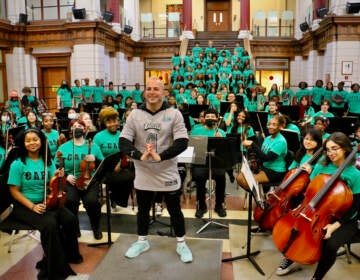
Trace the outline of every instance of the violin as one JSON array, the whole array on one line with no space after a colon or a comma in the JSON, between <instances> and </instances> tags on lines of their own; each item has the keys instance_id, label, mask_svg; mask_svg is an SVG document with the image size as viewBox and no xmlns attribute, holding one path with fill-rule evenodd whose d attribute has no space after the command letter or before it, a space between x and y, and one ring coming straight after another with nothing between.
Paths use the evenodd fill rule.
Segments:
<instances>
[{"instance_id":1,"label":"violin","mask_svg":"<svg viewBox=\"0 0 360 280\"><path fill-rule=\"evenodd\" d=\"M58 208L63 206L65 204L66 198L66 191L65 193L66 185L66 178L65 176L61 176L57 174L50 180L49 185L50 194L47 196L46 201L46 205L48 209ZM63 163L62 152L58 150L57 154L57 158L59 163L59 169L63 168Z\"/></svg>"},{"instance_id":2,"label":"violin","mask_svg":"<svg viewBox=\"0 0 360 280\"><path fill-rule=\"evenodd\" d=\"M266 230L271 230L277 221L280 217L288 212L288 210L292 209L296 206L294 202L294 198L299 196L304 190L307 186L310 180L307 172L301 168L295 168L288 171L279 187L274 190L275 191L267 193L267 198L264 203L264 208L256 206L254 210L254 220L258 223L260 228ZM321 155L324 148L319 148L313 155L310 159L305 162L305 164L310 164L317 160Z\"/></svg>"},{"instance_id":3,"label":"violin","mask_svg":"<svg viewBox=\"0 0 360 280\"><path fill-rule=\"evenodd\" d=\"M77 177L76 183L76 187L81 190L86 190L90 181L92 172L95 170L95 161L87 161L85 157L80 163L80 166L81 174L78 179ZM92 154L91 153L91 139L89 139L88 142L88 155Z\"/></svg>"},{"instance_id":4,"label":"violin","mask_svg":"<svg viewBox=\"0 0 360 280\"><path fill-rule=\"evenodd\" d=\"M307 188L303 202L295 209L291 210L277 221L272 232L274 244L287 258L295 262L306 264L311 264L315 263L320 259L323 239L325 233L323 228L328 224L339 218L346 213L351 206L353 201L352 191L342 180L338 179L344 169L353 159L358 149L354 149L333 175L321 174L315 177L310 183Z\"/></svg>"}]
</instances>

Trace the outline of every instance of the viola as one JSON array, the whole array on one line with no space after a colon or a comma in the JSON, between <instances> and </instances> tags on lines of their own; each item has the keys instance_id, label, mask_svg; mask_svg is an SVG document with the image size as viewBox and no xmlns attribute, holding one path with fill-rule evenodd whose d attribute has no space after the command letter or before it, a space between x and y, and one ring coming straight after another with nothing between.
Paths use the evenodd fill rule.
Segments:
<instances>
[{"instance_id":1,"label":"viola","mask_svg":"<svg viewBox=\"0 0 360 280\"><path fill-rule=\"evenodd\" d=\"M49 188L50 192L46 199L46 205L48 209L58 208L63 206L65 204L66 198L66 191L65 193L66 185L66 178L65 176L61 176L57 174L50 180L49 184ZM62 152L58 150L57 154L57 158L59 163L59 168L63 168L63 163Z\"/></svg>"},{"instance_id":2,"label":"viola","mask_svg":"<svg viewBox=\"0 0 360 280\"><path fill-rule=\"evenodd\" d=\"M273 192L269 192L266 199L264 203L264 208L256 206L254 210L254 220L259 223L259 227L265 230L271 230L277 221L280 217L288 212L288 210L292 209L296 206L293 199L303 193L309 182L309 174L304 170L300 168L295 168L289 171L288 171L279 187L276 188ZM323 150L322 148L319 148L314 155L305 163L310 164L319 158Z\"/></svg>"},{"instance_id":3,"label":"viola","mask_svg":"<svg viewBox=\"0 0 360 280\"><path fill-rule=\"evenodd\" d=\"M87 161L85 157L80 163L80 166L81 174L78 179L77 177L76 183L76 187L81 190L86 190L91 179L91 175L92 173L95 169L95 161ZM88 155L92 154L91 153L91 139L89 139L88 142Z\"/></svg>"},{"instance_id":4,"label":"viola","mask_svg":"<svg viewBox=\"0 0 360 280\"><path fill-rule=\"evenodd\" d=\"M291 210L277 221L273 229L273 240L277 248L290 260L304 264L311 264L315 263L320 259L323 239L325 233L323 227L339 218L346 213L351 206L353 201L352 191L343 181L338 178L348 163L350 163L358 149L354 149L333 175L323 174L318 175L311 181L306 190L304 200L300 206L295 209Z\"/></svg>"}]
</instances>

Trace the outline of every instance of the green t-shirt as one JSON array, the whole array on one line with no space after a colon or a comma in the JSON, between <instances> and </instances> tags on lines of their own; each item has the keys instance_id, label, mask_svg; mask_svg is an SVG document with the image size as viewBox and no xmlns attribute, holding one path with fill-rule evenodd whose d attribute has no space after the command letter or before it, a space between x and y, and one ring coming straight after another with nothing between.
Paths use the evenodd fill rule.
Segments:
<instances>
[{"instance_id":1,"label":"green t-shirt","mask_svg":"<svg viewBox=\"0 0 360 280\"><path fill-rule=\"evenodd\" d=\"M96 85L93 89L93 102L100 103L104 102L103 101L104 96L104 92L105 92L103 87L101 86L97 86L96 88Z\"/></svg>"},{"instance_id":2,"label":"green t-shirt","mask_svg":"<svg viewBox=\"0 0 360 280\"><path fill-rule=\"evenodd\" d=\"M271 136L266 137L263 143L261 148L262 152L266 154L270 152L270 151L278 155L276 159L268 161L264 161L263 164L264 167L272 170L278 172L285 172L286 170L286 163L285 159L287 152L287 144L286 140L280 133L274 138Z\"/></svg>"},{"instance_id":3,"label":"green t-shirt","mask_svg":"<svg viewBox=\"0 0 360 280\"><path fill-rule=\"evenodd\" d=\"M74 86L72 87L72 91L74 99L74 100L77 104L81 101L82 93L82 88L80 87Z\"/></svg>"},{"instance_id":4,"label":"green t-shirt","mask_svg":"<svg viewBox=\"0 0 360 280\"><path fill-rule=\"evenodd\" d=\"M357 168L352 165L348 165L342 172L340 175L341 180L343 180L347 186L351 189L353 194L357 194L360 193L360 172ZM330 163L326 166L325 166L320 162L318 162L315 166L310 176L311 180L315 178L317 175L322 174L326 174L333 175L336 171L339 168L332 163Z\"/></svg>"},{"instance_id":5,"label":"green t-shirt","mask_svg":"<svg viewBox=\"0 0 360 280\"><path fill-rule=\"evenodd\" d=\"M20 101L16 100L15 101L11 100L9 102L9 109L16 115L16 119L20 118L21 116L20 105Z\"/></svg>"},{"instance_id":6,"label":"green t-shirt","mask_svg":"<svg viewBox=\"0 0 360 280\"><path fill-rule=\"evenodd\" d=\"M193 136L202 136L215 137L216 132L218 132L224 137L226 136L226 132L221 129L208 129L204 126L196 126L191 130L190 135Z\"/></svg>"},{"instance_id":7,"label":"green t-shirt","mask_svg":"<svg viewBox=\"0 0 360 280\"><path fill-rule=\"evenodd\" d=\"M20 192L28 199L34 203L38 203L43 201L44 195L44 180L45 178L44 161L41 159L35 161L29 158L25 158L25 165L19 157L11 164L9 173L8 184L20 187ZM56 169L56 168L53 162L50 166L47 167L47 183L53 177Z\"/></svg>"},{"instance_id":8,"label":"green t-shirt","mask_svg":"<svg viewBox=\"0 0 360 280\"><path fill-rule=\"evenodd\" d=\"M62 107L66 108L67 107L72 107L72 95L70 91L68 89L64 88L59 88L57 92L57 95L60 96L60 102L62 102Z\"/></svg>"},{"instance_id":9,"label":"green t-shirt","mask_svg":"<svg viewBox=\"0 0 360 280\"><path fill-rule=\"evenodd\" d=\"M143 102L143 98L142 97L143 91L139 89L140 90L134 89L132 92L132 96L134 101L137 103L141 103Z\"/></svg>"},{"instance_id":10,"label":"green t-shirt","mask_svg":"<svg viewBox=\"0 0 360 280\"><path fill-rule=\"evenodd\" d=\"M83 94L86 101L87 102L89 102L91 99L93 95L93 87L88 85L85 85L81 87L82 89Z\"/></svg>"},{"instance_id":11,"label":"green t-shirt","mask_svg":"<svg viewBox=\"0 0 360 280\"><path fill-rule=\"evenodd\" d=\"M347 102L349 106L349 112L352 113L360 114L360 93L356 93L352 92L350 93L348 93L345 98L345 102Z\"/></svg>"},{"instance_id":12,"label":"green t-shirt","mask_svg":"<svg viewBox=\"0 0 360 280\"><path fill-rule=\"evenodd\" d=\"M321 87L314 87L311 91L312 98L312 102L316 105L320 106L322 98L323 98L325 92L325 88Z\"/></svg>"},{"instance_id":13,"label":"green t-shirt","mask_svg":"<svg viewBox=\"0 0 360 280\"><path fill-rule=\"evenodd\" d=\"M305 88L306 89L299 89L296 93L296 97L298 102L300 103L300 101L303 96L307 96L307 97L311 96L311 91L309 89Z\"/></svg>"},{"instance_id":14,"label":"green t-shirt","mask_svg":"<svg viewBox=\"0 0 360 280\"><path fill-rule=\"evenodd\" d=\"M288 170L289 170L300 167L302 165L309 160L309 159L313 156L307 153L302 157L303 158L299 161L301 162L298 162L294 160L293 161L289 167Z\"/></svg>"},{"instance_id":15,"label":"green t-shirt","mask_svg":"<svg viewBox=\"0 0 360 280\"><path fill-rule=\"evenodd\" d=\"M294 90L288 89L283 89L280 94L282 102L284 102L281 104L286 105L290 105L291 103L291 101L295 95L293 91Z\"/></svg>"},{"instance_id":16,"label":"green t-shirt","mask_svg":"<svg viewBox=\"0 0 360 280\"><path fill-rule=\"evenodd\" d=\"M63 160L63 164L65 173L74 175L74 164L75 166L75 177L78 178L81 174L80 166L80 162L88 155L88 147L87 142L80 146L76 146L78 145L73 146L73 141L68 141L59 147L57 151L61 151ZM103 160L104 157L98 145L92 143L90 153L95 156L96 160ZM56 157L56 162L58 165L58 160ZM74 153L72 152L74 148ZM75 153L75 157L73 156Z\"/></svg>"},{"instance_id":17,"label":"green t-shirt","mask_svg":"<svg viewBox=\"0 0 360 280\"><path fill-rule=\"evenodd\" d=\"M42 131L47 138L48 142L48 145L53 159L56 155L56 152L58 147L57 144L58 144L59 134L57 130L52 129L50 133L47 133L43 128Z\"/></svg>"},{"instance_id":18,"label":"green t-shirt","mask_svg":"<svg viewBox=\"0 0 360 280\"><path fill-rule=\"evenodd\" d=\"M109 90L105 92L105 97L109 96L110 94L113 98L114 100L116 96L116 91L114 90Z\"/></svg>"},{"instance_id":19,"label":"green t-shirt","mask_svg":"<svg viewBox=\"0 0 360 280\"><path fill-rule=\"evenodd\" d=\"M340 91L336 90L338 91L333 91L332 96L332 97L340 99L342 98L344 101L339 104L335 103L336 102L331 101L331 107L336 108L344 108L346 96L347 96L348 92L344 90Z\"/></svg>"},{"instance_id":20,"label":"green t-shirt","mask_svg":"<svg viewBox=\"0 0 360 280\"><path fill-rule=\"evenodd\" d=\"M97 133L94 137L93 142L98 145L104 157L111 154L119 151L119 141L120 131L117 131L113 134L111 133L106 129Z\"/></svg>"},{"instance_id":21,"label":"green t-shirt","mask_svg":"<svg viewBox=\"0 0 360 280\"><path fill-rule=\"evenodd\" d=\"M4 163L5 159L6 150L1 146L0 147L0 169L2 168Z\"/></svg>"}]
</instances>

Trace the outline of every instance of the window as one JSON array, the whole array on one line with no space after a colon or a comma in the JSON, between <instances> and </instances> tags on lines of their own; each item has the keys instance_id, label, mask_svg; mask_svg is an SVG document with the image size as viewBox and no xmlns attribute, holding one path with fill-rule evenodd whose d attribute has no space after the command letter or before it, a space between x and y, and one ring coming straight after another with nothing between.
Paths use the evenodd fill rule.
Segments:
<instances>
[{"instance_id":1,"label":"window","mask_svg":"<svg viewBox=\"0 0 360 280\"><path fill-rule=\"evenodd\" d=\"M74 0L26 0L26 8L29 20L51 20L66 19L69 12L72 12L72 8L74 7Z\"/></svg>"}]
</instances>

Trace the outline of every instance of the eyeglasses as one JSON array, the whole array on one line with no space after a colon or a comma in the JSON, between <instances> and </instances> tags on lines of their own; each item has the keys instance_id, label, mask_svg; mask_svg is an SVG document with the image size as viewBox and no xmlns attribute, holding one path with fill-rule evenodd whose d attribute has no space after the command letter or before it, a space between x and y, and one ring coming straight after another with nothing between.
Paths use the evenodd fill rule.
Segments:
<instances>
[{"instance_id":1,"label":"eyeglasses","mask_svg":"<svg viewBox=\"0 0 360 280\"><path fill-rule=\"evenodd\" d=\"M339 149L340 151L341 147L333 147L335 148L326 149L326 153L328 154L333 153L337 153Z\"/></svg>"}]
</instances>

